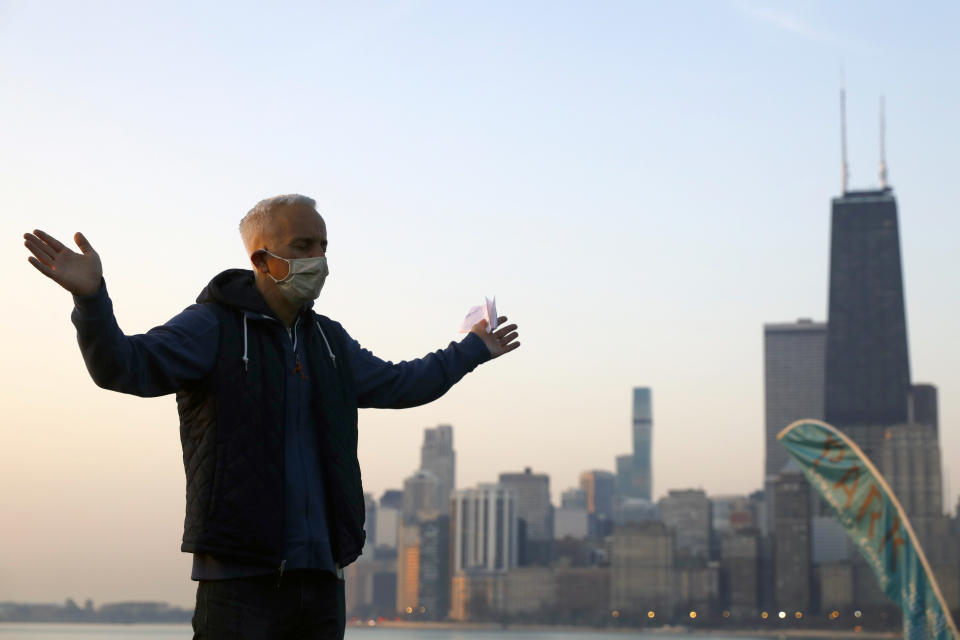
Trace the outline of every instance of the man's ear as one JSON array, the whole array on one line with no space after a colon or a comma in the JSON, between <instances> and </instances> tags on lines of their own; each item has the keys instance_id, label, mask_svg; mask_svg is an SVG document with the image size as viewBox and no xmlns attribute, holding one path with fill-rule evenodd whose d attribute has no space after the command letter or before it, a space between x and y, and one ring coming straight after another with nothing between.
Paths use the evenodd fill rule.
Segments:
<instances>
[{"instance_id":1,"label":"man's ear","mask_svg":"<svg viewBox=\"0 0 960 640\"><path fill-rule=\"evenodd\" d=\"M269 266L266 257L266 253L261 249L259 249L252 254L251 253L250 259L255 271L264 274L269 274Z\"/></svg>"}]
</instances>

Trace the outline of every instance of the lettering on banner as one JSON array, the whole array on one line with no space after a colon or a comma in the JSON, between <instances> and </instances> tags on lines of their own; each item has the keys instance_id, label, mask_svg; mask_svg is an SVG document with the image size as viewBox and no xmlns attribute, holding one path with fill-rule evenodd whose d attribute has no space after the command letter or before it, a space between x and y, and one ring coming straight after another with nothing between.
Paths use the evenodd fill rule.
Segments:
<instances>
[{"instance_id":1,"label":"lettering on banner","mask_svg":"<svg viewBox=\"0 0 960 640\"><path fill-rule=\"evenodd\" d=\"M860 469L858 465L854 463L851 467L849 467L834 485L833 489L840 489L846 494L847 498L844 509L849 509L853 499L859 480ZM852 484L848 485L849 480L852 480Z\"/></svg>"},{"instance_id":2,"label":"lettering on banner","mask_svg":"<svg viewBox=\"0 0 960 640\"><path fill-rule=\"evenodd\" d=\"M894 573L897 569L897 559L898 547L905 545L904 539L898 535L901 523L898 515L894 515L890 530L886 533L881 544L881 549L885 548L888 542L892 542L892 547L889 562L889 572Z\"/></svg>"},{"instance_id":3,"label":"lettering on banner","mask_svg":"<svg viewBox=\"0 0 960 640\"><path fill-rule=\"evenodd\" d=\"M827 459L831 462L838 463L842 461L845 455L845 449L841 441L830 434L827 434L826 439L823 446L823 450L819 457L813 462L813 467L817 467L822 459ZM839 454L834 458L829 458L827 457L831 450L837 450Z\"/></svg>"},{"instance_id":4,"label":"lettering on banner","mask_svg":"<svg viewBox=\"0 0 960 640\"><path fill-rule=\"evenodd\" d=\"M866 498L860 508L857 515L856 519L858 523L862 520L868 509L875 499L881 501L881 510L870 511L869 537L872 538L874 534L874 530L875 522L881 517L882 511L882 495L875 485L871 484Z\"/></svg>"}]
</instances>

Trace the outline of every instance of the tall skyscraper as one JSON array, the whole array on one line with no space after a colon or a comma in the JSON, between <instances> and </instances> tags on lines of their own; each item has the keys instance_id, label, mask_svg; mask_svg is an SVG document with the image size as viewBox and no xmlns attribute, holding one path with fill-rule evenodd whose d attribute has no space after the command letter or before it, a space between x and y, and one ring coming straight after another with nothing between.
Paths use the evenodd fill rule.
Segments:
<instances>
[{"instance_id":1,"label":"tall skyscraper","mask_svg":"<svg viewBox=\"0 0 960 640\"><path fill-rule=\"evenodd\" d=\"M377 503L373 495L369 493L364 493L365 517L365 526L366 538L360 560L371 560L373 556L376 543L376 525Z\"/></svg>"},{"instance_id":2,"label":"tall skyscraper","mask_svg":"<svg viewBox=\"0 0 960 640\"><path fill-rule=\"evenodd\" d=\"M419 607L420 541L419 523L415 522L411 523L401 521L398 531L397 552L397 588L396 609L397 613L415 613Z\"/></svg>"},{"instance_id":3,"label":"tall skyscraper","mask_svg":"<svg viewBox=\"0 0 960 640\"><path fill-rule=\"evenodd\" d=\"M826 349L825 386L825 420L848 434L874 462L889 482L919 531L927 526L918 519L942 517L942 491L936 389L933 385L911 385L902 273L897 204L890 187L879 190L848 192L833 200L832 211L829 316Z\"/></svg>"},{"instance_id":4,"label":"tall skyscraper","mask_svg":"<svg viewBox=\"0 0 960 640\"><path fill-rule=\"evenodd\" d=\"M449 541L450 525L448 516L436 516L432 518L411 523L405 522L400 526L398 538L397 571L397 591L396 612L402 614L414 615L420 618L441 619L446 616L449 606L450 575L449 570Z\"/></svg>"},{"instance_id":5,"label":"tall skyscraper","mask_svg":"<svg viewBox=\"0 0 960 640\"><path fill-rule=\"evenodd\" d=\"M777 434L792 422L803 418L824 419L824 373L827 325L807 319L801 319L794 323L770 323L764 325L764 377L766 438L765 457L765 478L775 477L787 463L788 455L785 449L776 439Z\"/></svg>"},{"instance_id":6,"label":"tall skyscraper","mask_svg":"<svg viewBox=\"0 0 960 640\"><path fill-rule=\"evenodd\" d=\"M379 547L395 549L397 545L397 538L403 503L403 491L391 489L385 491L381 497L376 512L375 546Z\"/></svg>"},{"instance_id":7,"label":"tall skyscraper","mask_svg":"<svg viewBox=\"0 0 960 640\"><path fill-rule=\"evenodd\" d=\"M869 456L880 440L884 427L907 423L910 377L899 236L897 203L890 188L874 191L849 191L832 201L829 308L825 378L825 416L827 421L854 437Z\"/></svg>"},{"instance_id":8,"label":"tall skyscraper","mask_svg":"<svg viewBox=\"0 0 960 640\"><path fill-rule=\"evenodd\" d=\"M774 576L775 580L774 599L776 606L785 611L808 611L812 601L811 527L809 486L803 474L792 461L778 477L774 485L775 500L774 535Z\"/></svg>"},{"instance_id":9,"label":"tall skyscraper","mask_svg":"<svg viewBox=\"0 0 960 640\"><path fill-rule=\"evenodd\" d=\"M615 502L618 507L623 501L634 497L634 465L632 453L618 455L615 459L616 479L616 489Z\"/></svg>"},{"instance_id":10,"label":"tall skyscraper","mask_svg":"<svg viewBox=\"0 0 960 640\"><path fill-rule=\"evenodd\" d=\"M451 494L455 486L456 455L453 446L453 431L451 425L440 425L434 428L425 428L424 433L424 439L421 451L421 460L420 469L431 472L440 480L441 510L442 514L448 515Z\"/></svg>"},{"instance_id":11,"label":"tall skyscraper","mask_svg":"<svg viewBox=\"0 0 960 640\"><path fill-rule=\"evenodd\" d=\"M554 534L554 510L550 501L549 478L548 474L535 474L528 466L522 473L500 473L499 483L504 489L514 492L517 518L522 520L521 530L524 534L520 542L518 562L520 566L549 564Z\"/></svg>"},{"instance_id":12,"label":"tall skyscraper","mask_svg":"<svg viewBox=\"0 0 960 640\"><path fill-rule=\"evenodd\" d=\"M777 434L792 422L803 418L824 419L824 375L827 325L802 318L794 323L772 323L764 325L765 450L764 483L767 506L767 518L759 523L763 533L772 532L775 506L773 486L777 476L787 463L788 457L786 450L776 439Z\"/></svg>"},{"instance_id":13,"label":"tall skyscraper","mask_svg":"<svg viewBox=\"0 0 960 640\"><path fill-rule=\"evenodd\" d=\"M600 470L582 471L579 477L580 488L585 493L587 510L596 517L612 519L614 510L614 499L616 484L614 474L608 471Z\"/></svg>"},{"instance_id":14,"label":"tall skyscraper","mask_svg":"<svg viewBox=\"0 0 960 640\"><path fill-rule=\"evenodd\" d=\"M497 484L481 484L473 489L456 490L453 495L451 545L453 549L452 573L471 571L503 572L517 565L518 553L516 500L515 493Z\"/></svg>"},{"instance_id":15,"label":"tall skyscraper","mask_svg":"<svg viewBox=\"0 0 960 640\"><path fill-rule=\"evenodd\" d=\"M644 387L633 388L633 434L634 492L630 497L636 497L651 500L652 492L652 403L650 388Z\"/></svg>"},{"instance_id":16,"label":"tall skyscraper","mask_svg":"<svg viewBox=\"0 0 960 640\"><path fill-rule=\"evenodd\" d=\"M432 619L442 619L448 614L450 594L450 521L448 516L437 516L439 517L420 523L420 552L419 567L420 571L418 588L420 605L426 609L425 614Z\"/></svg>"},{"instance_id":17,"label":"tall skyscraper","mask_svg":"<svg viewBox=\"0 0 960 640\"><path fill-rule=\"evenodd\" d=\"M426 470L418 470L404 481L402 516L404 521L408 524L432 518L449 510L449 496L443 498L441 482L433 472Z\"/></svg>"},{"instance_id":18,"label":"tall skyscraper","mask_svg":"<svg viewBox=\"0 0 960 640\"><path fill-rule=\"evenodd\" d=\"M651 389L644 387L637 387L632 390L632 433L633 451L629 454L617 455L616 460L616 467L614 497L614 509L618 509L625 501L639 499L651 502L652 490L652 409Z\"/></svg>"}]
</instances>

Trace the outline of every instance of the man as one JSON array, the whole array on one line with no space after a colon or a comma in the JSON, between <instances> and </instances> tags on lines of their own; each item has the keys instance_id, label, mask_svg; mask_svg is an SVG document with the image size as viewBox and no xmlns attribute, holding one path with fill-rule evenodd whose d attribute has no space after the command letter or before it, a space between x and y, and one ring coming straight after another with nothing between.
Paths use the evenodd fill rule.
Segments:
<instances>
[{"instance_id":1,"label":"man","mask_svg":"<svg viewBox=\"0 0 960 640\"><path fill-rule=\"evenodd\" d=\"M230 269L216 276L191 306L165 324L142 335L127 336L117 327L98 255L82 234L75 234L79 255L39 229L24 236L31 264L74 295L73 319L87 369L98 386L145 397L176 392L187 486L186 514L182 550L194 554L192 578L199 581L193 623L195 638L343 638L345 621L341 568L358 558L364 543L364 506L357 452L357 407L407 408L435 400L476 366L519 347L516 324L488 333L485 321L475 325L463 340L419 359L396 364L380 360L350 337L340 324L312 310L326 278L327 230L312 198L289 194L260 201L240 222L240 232L254 270Z\"/></svg>"}]
</instances>

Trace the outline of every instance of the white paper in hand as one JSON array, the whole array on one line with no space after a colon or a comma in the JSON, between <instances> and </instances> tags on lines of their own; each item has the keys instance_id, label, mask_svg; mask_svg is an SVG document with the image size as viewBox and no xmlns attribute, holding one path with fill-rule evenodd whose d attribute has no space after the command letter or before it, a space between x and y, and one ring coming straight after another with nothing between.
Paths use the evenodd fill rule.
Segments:
<instances>
[{"instance_id":1,"label":"white paper in hand","mask_svg":"<svg viewBox=\"0 0 960 640\"><path fill-rule=\"evenodd\" d=\"M464 320L459 333L465 333L470 331L475 324L485 319L487 320L487 334L498 328L497 320L498 316L496 308L496 298L491 299L485 297L485 303L471 308Z\"/></svg>"}]
</instances>

